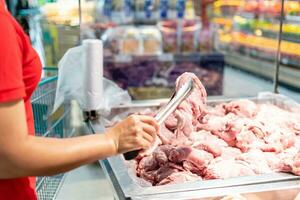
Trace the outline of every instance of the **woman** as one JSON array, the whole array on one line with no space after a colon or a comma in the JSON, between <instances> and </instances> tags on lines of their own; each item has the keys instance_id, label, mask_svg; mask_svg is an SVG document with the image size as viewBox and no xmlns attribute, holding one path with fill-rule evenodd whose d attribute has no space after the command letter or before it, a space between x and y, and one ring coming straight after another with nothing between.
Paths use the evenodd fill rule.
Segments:
<instances>
[{"instance_id":1,"label":"woman","mask_svg":"<svg viewBox=\"0 0 300 200\"><path fill-rule=\"evenodd\" d=\"M32 110L30 102L30 97L37 85L40 79L41 69L41 64L36 52L32 48L28 38L20 26L6 10L4 0L0 0L0 199L11 200L32 200L37 199L34 188L35 183L34 178L29 179L28 176L40 176L51 175L67 171L77 167L106 157L125 152L148 147L150 146L158 130L157 122L151 117L147 116L131 116L110 129L103 134L98 134L66 139L44 138L34 136L34 126Z\"/></svg>"}]
</instances>

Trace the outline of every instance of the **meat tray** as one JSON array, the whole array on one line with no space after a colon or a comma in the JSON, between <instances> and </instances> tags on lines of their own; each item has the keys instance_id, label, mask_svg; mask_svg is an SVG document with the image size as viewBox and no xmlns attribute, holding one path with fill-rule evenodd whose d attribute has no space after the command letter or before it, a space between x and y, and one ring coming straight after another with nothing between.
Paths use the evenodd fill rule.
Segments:
<instances>
[{"instance_id":1,"label":"meat tray","mask_svg":"<svg viewBox=\"0 0 300 200\"><path fill-rule=\"evenodd\" d=\"M157 186L142 186L136 177L133 171L128 168L129 163L121 156L116 156L100 161L107 177L110 181L116 193L116 198L121 199L198 199L228 195L234 193L251 193L275 190L299 188L300 186L300 177L291 174L283 173L272 173L253 176L249 176L226 179L227 180L212 180L188 182L180 184ZM162 104L166 102L166 99L157 100L135 101L130 105L113 108L110 117L107 117L108 120L113 120L117 116L122 118L131 113L147 109L157 109ZM300 105L287 97L270 93L265 93L253 98L246 98L258 103L270 103L289 109L300 109ZM232 99L210 99L207 105L213 105L234 100Z\"/></svg>"}]
</instances>

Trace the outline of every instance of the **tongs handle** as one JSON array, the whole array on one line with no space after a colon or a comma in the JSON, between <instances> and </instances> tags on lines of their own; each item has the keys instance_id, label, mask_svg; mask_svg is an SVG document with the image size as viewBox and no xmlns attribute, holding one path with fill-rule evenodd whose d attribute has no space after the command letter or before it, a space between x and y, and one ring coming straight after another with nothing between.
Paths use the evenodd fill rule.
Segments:
<instances>
[{"instance_id":1,"label":"tongs handle","mask_svg":"<svg viewBox=\"0 0 300 200\"><path fill-rule=\"evenodd\" d=\"M139 153L141 150L136 150L128 152L127 152L123 154L123 155L126 161L127 160L131 160L137 157Z\"/></svg>"},{"instance_id":2,"label":"tongs handle","mask_svg":"<svg viewBox=\"0 0 300 200\"><path fill-rule=\"evenodd\" d=\"M194 81L190 80L182 86L177 92L173 94L170 100L163 109L160 110L155 117L159 125L163 123L166 119L177 107L184 99L188 97L193 88L193 82ZM138 155L141 150L134 150L136 151L131 151L123 154L125 159L126 160L130 160L134 159Z\"/></svg>"}]
</instances>

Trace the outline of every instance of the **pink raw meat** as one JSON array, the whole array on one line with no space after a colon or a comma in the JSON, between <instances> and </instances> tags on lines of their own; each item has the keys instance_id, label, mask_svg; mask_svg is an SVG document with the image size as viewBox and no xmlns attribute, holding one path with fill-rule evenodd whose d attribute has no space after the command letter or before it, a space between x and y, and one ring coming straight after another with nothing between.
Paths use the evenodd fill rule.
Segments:
<instances>
[{"instance_id":1,"label":"pink raw meat","mask_svg":"<svg viewBox=\"0 0 300 200\"><path fill-rule=\"evenodd\" d=\"M161 123L160 129L159 136L162 142L162 144L171 144L172 140L173 137L174 139L175 135L172 131L168 129L164 123L162 125Z\"/></svg>"},{"instance_id":2,"label":"pink raw meat","mask_svg":"<svg viewBox=\"0 0 300 200\"><path fill-rule=\"evenodd\" d=\"M146 171L150 171L154 170L158 168L158 163L155 158L151 155L150 156L144 157L141 159L138 165L138 172L140 168L141 169L142 169Z\"/></svg>"},{"instance_id":3,"label":"pink raw meat","mask_svg":"<svg viewBox=\"0 0 300 200\"><path fill-rule=\"evenodd\" d=\"M280 152L279 157L282 163L280 171L283 172L288 172L292 173L296 175L300 175L300 153L299 149L298 149L294 147L287 149L281 153Z\"/></svg>"},{"instance_id":4,"label":"pink raw meat","mask_svg":"<svg viewBox=\"0 0 300 200\"><path fill-rule=\"evenodd\" d=\"M237 157L236 160L240 160L244 161L249 164L249 166L255 173L259 174L268 173L272 172L271 168L269 167L268 163L265 158L263 153L261 150L255 149L256 150L252 150L246 153L244 153Z\"/></svg>"},{"instance_id":5,"label":"pink raw meat","mask_svg":"<svg viewBox=\"0 0 300 200\"><path fill-rule=\"evenodd\" d=\"M233 159L225 160L220 159L214 162L211 162L207 168L206 167L204 179L224 179L243 176L248 176L255 175L255 173L248 165L248 164L242 161L237 161Z\"/></svg>"},{"instance_id":6,"label":"pink raw meat","mask_svg":"<svg viewBox=\"0 0 300 200\"><path fill-rule=\"evenodd\" d=\"M193 173L199 175L197 176L202 176L204 175L204 171L206 167L207 166L202 165L204 166L197 166L192 163L188 161L183 161L182 166L183 164L183 168L187 171L189 171Z\"/></svg>"},{"instance_id":7,"label":"pink raw meat","mask_svg":"<svg viewBox=\"0 0 300 200\"><path fill-rule=\"evenodd\" d=\"M155 175L155 180L156 184L160 182L164 179L171 175L172 174L177 172L184 171L184 169L180 166L177 165L173 163L167 163L166 165L162 166L156 171L154 175Z\"/></svg>"},{"instance_id":8,"label":"pink raw meat","mask_svg":"<svg viewBox=\"0 0 300 200\"><path fill-rule=\"evenodd\" d=\"M156 148L161 144L162 144L162 143L159 137L157 136L156 136L155 140L151 146L150 148L143 150L140 151L138 157L137 155L137 159L140 159L146 156L151 155Z\"/></svg>"},{"instance_id":9,"label":"pink raw meat","mask_svg":"<svg viewBox=\"0 0 300 200\"><path fill-rule=\"evenodd\" d=\"M271 152L264 152L263 154L267 163L269 167L272 171L277 172L282 171L283 167L284 169L284 165L283 160L282 162L280 158L277 153Z\"/></svg>"},{"instance_id":10,"label":"pink raw meat","mask_svg":"<svg viewBox=\"0 0 300 200\"><path fill-rule=\"evenodd\" d=\"M177 127L177 120L174 113L172 113L165 121L165 126L170 130L175 130Z\"/></svg>"},{"instance_id":11,"label":"pink raw meat","mask_svg":"<svg viewBox=\"0 0 300 200\"><path fill-rule=\"evenodd\" d=\"M199 79L192 73L184 73L177 79L176 84L176 91L178 91L187 81L192 80L194 84L194 88L190 95L179 105L177 109L166 121L166 127L171 130L176 129L175 134L176 132L176 139L177 145L184 144L186 143L180 141L188 140L189 135L194 131L194 125L197 124L199 118L206 113L205 109L206 101L206 97L207 95L205 89Z\"/></svg>"},{"instance_id":12,"label":"pink raw meat","mask_svg":"<svg viewBox=\"0 0 300 200\"><path fill-rule=\"evenodd\" d=\"M201 115L205 114L206 110L206 102L207 94L205 89L201 82L195 74L186 72L177 78L176 83L176 90L178 91L185 83L191 79L193 80L194 84L194 88L192 92L184 102L180 105L179 105L178 109L181 109L187 111L187 112L192 111L194 118L193 120L198 120L201 116Z\"/></svg>"},{"instance_id":13,"label":"pink raw meat","mask_svg":"<svg viewBox=\"0 0 300 200\"><path fill-rule=\"evenodd\" d=\"M176 163L180 163L184 161L188 161L192 163L196 166L198 167L206 165L213 159L213 156L209 153L205 151L201 150L198 150L194 148L186 146L182 146L184 147L178 147L174 149L170 152L169 159L171 161Z\"/></svg>"},{"instance_id":14,"label":"pink raw meat","mask_svg":"<svg viewBox=\"0 0 300 200\"><path fill-rule=\"evenodd\" d=\"M246 152L250 150L251 149L261 149L264 145L265 144L263 140L256 137L254 133L251 131L246 130L237 135L237 141L236 145L242 152Z\"/></svg>"},{"instance_id":15,"label":"pink raw meat","mask_svg":"<svg viewBox=\"0 0 300 200\"><path fill-rule=\"evenodd\" d=\"M286 172L300 175L300 114L299 109L288 109L267 103L255 103L249 100L236 100L228 103L224 103L211 107L206 107L206 93L199 79L193 73L185 73L176 80L176 91L187 81L191 79L194 81L195 87L190 96L180 104L177 108L160 127L159 136L152 147L140 154L136 161L138 164L136 168L137 175L153 185L160 185L180 183L197 180L208 179L223 179L241 176L254 176L252 175L274 172Z\"/></svg>"},{"instance_id":16,"label":"pink raw meat","mask_svg":"<svg viewBox=\"0 0 300 200\"><path fill-rule=\"evenodd\" d=\"M237 148L231 147L225 147L223 148L222 149L222 153L220 157L225 160L226 159L234 159L242 154L241 150Z\"/></svg>"},{"instance_id":17,"label":"pink raw meat","mask_svg":"<svg viewBox=\"0 0 300 200\"><path fill-rule=\"evenodd\" d=\"M257 105L252 101L246 99L242 99L240 100L236 100L223 105L223 109L225 110L225 113L233 113L237 115L242 117L246 117L251 118L255 116L257 112Z\"/></svg>"},{"instance_id":18,"label":"pink raw meat","mask_svg":"<svg viewBox=\"0 0 300 200\"><path fill-rule=\"evenodd\" d=\"M186 171L182 172L177 172L173 173L158 183L157 185L163 185L170 184L183 183L191 181L202 180L202 178L196 175Z\"/></svg>"},{"instance_id":19,"label":"pink raw meat","mask_svg":"<svg viewBox=\"0 0 300 200\"><path fill-rule=\"evenodd\" d=\"M197 149L206 151L210 153L215 157L217 157L221 155L222 153L222 148L228 146L226 142L214 135L207 131L201 131L197 132L193 132L190 138L192 141L193 139L193 145L191 146Z\"/></svg>"},{"instance_id":20,"label":"pink raw meat","mask_svg":"<svg viewBox=\"0 0 300 200\"><path fill-rule=\"evenodd\" d=\"M170 154L170 153L174 148L173 146L169 145L161 145L163 146L159 146L153 153L153 156L154 158L160 166L162 166L168 163L169 162L168 158Z\"/></svg>"}]
</instances>

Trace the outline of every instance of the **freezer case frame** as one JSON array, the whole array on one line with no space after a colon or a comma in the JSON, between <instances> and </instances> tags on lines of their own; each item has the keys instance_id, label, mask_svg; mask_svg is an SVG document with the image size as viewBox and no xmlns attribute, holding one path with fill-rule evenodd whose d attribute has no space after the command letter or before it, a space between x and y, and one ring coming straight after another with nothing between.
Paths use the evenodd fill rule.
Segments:
<instances>
[{"instance_id":1,"label":"freezer case frame","mask_svg":"<svg viewBox=\"0 0 300 200\"><path fill-rule=\"evenodd\" d=\"M146 186L144 187L137 183L137 179L128 169L128 164L121 155L100 161L100 163L117 196L115 198L120 199L189 199L215 197L238 193L246 193L261 192L275 190L300 188L300 176L296 176L288 173L272 173L253 176L236 177L223 180L217 179L213 180L197 181L169 185L157 186ZM112 117L121 113L125 114L135 112L149 108L156 109L167 101L164 99L159 100L153 100L137 101L130 105L117 107L112 109L111 117ZM271 97L273 98L266 97L268 98L247 98L259 103L270 103L287 108L289 107L282 98ZM208 105L214 105L234 100L232 99L217 99L208 101Z\"/></svg>"}]
</instances>

